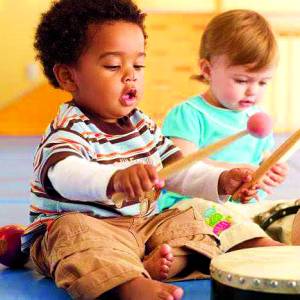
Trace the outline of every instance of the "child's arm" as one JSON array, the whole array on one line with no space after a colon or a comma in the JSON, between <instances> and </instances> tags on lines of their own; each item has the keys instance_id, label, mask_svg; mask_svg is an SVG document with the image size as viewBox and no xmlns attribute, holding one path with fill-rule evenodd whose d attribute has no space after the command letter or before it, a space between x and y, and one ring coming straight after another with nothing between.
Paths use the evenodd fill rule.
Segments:
<instances>
[{"instance_id":1,"label":"child's arm","mask_svg":"<svg viewBox=\"0 0 300 300\"><path fill-rule=\"evenodd\" d=\"M245 182L248 182L251 178L250 174L252 174L256 168L256 167L250 165L238 164L216 164L212 163L208 164L205 160L194 164L194 165L187 169L166 180L166 188L172 191L189 196L196 197L200 197L214 201L219 201L219 196L230 195L240 186ZM181 150L182 157L197 151L198 147L191 142L180 138L171 138L172 142ZM258 184L252 188L243 190L240 196L242 201L247 201L254 197L256 199ZM168 160L164 162L164 166L175 161ZM227 173L224 169L230 170Z\"/></svg>"},{"instance_id":2,"label":"child's arm","mask_svg":"<svg viewBox=\"0 0 300 300\"><path fill-rule=\"evenodd\" d=\"M278 163L269 170L264 177L259 187L265 191L265 192L270 194L272 192L272 188L279 186L285 179L287 175L288 171L288 167L287 163L282 162ZM243 164L214 161L214 160L207 158L202 161L216 167L225 169L244 168L250 169L253 171L257 170L257 166L247 164ZM171 138L174 144L181 149L184 156L188 155L198 150L197 146L193 143L189 141L179 138Z\"/></svg>"},{"instance_id":3,"label":"child's arm","mask_svg":"<svg viewBox=\"0 0 300 300\"><path fill-rule=\"evenodd\" d=\"M83 158L73 155L71 155L59 161L49 168L47 175L51 184L56 192L66 199L78 201L100 201L106 204L114 204L107 196L106 190L111 177L117 170L110 165L101 165L96 162L89 161Z\"/></svg>"},{"instance_id":4,"label":"child's arm","mask_svg":"<svg viewBox=\"0 0 300 300\"><path fill-rule=\"evenodd\" d=\"M162 184L159 179L156 169L152 165L137 164L122 170L117 170L110 166L101 165L97 163L88 161L76 156L70 156L57 163L48 170L48 177L52 185L57 192L66 199L78 201L98 201L110 205L114 204L109 198L114 192L123 192L130 201L126 201L128 205L139 202L139 198L145 192L149 191L154 187L161 188ZM222 195L230 194L234 191L243 183L248 181L251 172L246 169L236 169L225 171L207 165L201 162L199 162L186 170L181 172L169 180L167 180L169 186L179 190L189 195L201 197L215 201ZM241 191L244 196L250 196L249 191L245 192Z\"/></svg>"},{"instance_id":5,"label":"child's arm","mask_svg":"<svg viewBox=\"0 0 300 300\"><path fill-rule=\"evenodd\" d=\"M178 138L173 137L169 139L172 140L174 144L175 145L180 149L184 157L192 153L197 151L198 149L198 147L193 143L187 140L179 138Z\"/></svg>"},{"instance_id":6,"label":"child's arm","mask_svg":"<svg viewBox=\"0 0 300 300\"><path fill-rule=\"evenodd\" d=\"M126 204L131 204L139 202L139 198L145 192L149 191L154 187L161 188L156 170L152 165L138 164L134 165L125 169L119 170L110 165L101 165L95 162L88 161L76 156L70 156L57 163L48 170L48 177L52 185L57 192L66 199L78 201L98 201L110 205L114 204L110 198L113 193L118 192L124 193L129 200Z\"/></svg>"},{"instance_id":7,"label":"child's arm","mask_svg":"<svg viewBox=\"0 0 300 300\"><path fill-rule=\"evenodd\" d=\"M209 200L222 202L224 200L220 200L219 196L230 195L238 189L243 183L251 181L253 170L248 168L234 168L230 170L226 170L209 165L200 161L180 172L166 180L166 188L169 190L192 197L201 197ZM240 195L241 201L247 201L256 196L258 185L240 191Z\"/></svg>"}]
</instances>

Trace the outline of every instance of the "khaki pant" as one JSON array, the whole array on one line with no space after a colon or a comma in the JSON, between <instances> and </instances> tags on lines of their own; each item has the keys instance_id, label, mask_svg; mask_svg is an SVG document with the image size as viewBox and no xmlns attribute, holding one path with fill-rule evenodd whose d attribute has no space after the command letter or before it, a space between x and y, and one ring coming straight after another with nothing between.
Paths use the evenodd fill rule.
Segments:
<instances>
[{"instance_id":1,"label":"khaki pant","mask_svg":"<svg viewBox=\"0 0 300 300\"><path fill-rule=\"evenodd\" d=\"M222 232L218 238L221 243L219 248L225 252L233 245L248 239L249 235L255 234L255 232L259 233L257 230L257 225L265 228L266 235L276 240L286 244L292 244L291 237L295 215L300 207L300 199L296 200L278 200L258 202L259 203L244 204L229 202L222 204L217 204L213 202L205 201L195 198L181 201L174 206L181 210L184 210L192 206L200 214L205 215L205 212L217 207L217 211L224 217L229 216L233 221L231 227Z\"/></svg>"},{"instance_id":2,"label":"khaki pant","mask_svg":"<svg viewBox=\"0 0 300 300\"><path fill-rule=\"evenodd\" d=\"M99 219L79 213L68 213L57 219L51 226L44 236L38 238L31 248L31 257L38 270L43 274L54 279L58 287L63 288L75 299L93 299L121 284L139 276L151 277L142 264L143 257L164 243L168 243L173 249L174 256L187 255L198 253L200 258L196 260L201 263L201 257L205 256L211 259L246 239L265 236L264 232L256 225L249 222L237 224L233 221L231 227L216 235L201 212L209 202L199 199L196 206L183 207L171 209L152 217L123 217L104 219ZM245 234L242 238L238 234L243 226ZM222 209L223 213L225 208L220 205L216 204L217 209ZM196 278L207 277L206 274L198 274Z\"/></svg>"},{"instance_id":3,"label":"khaki pant","mask_svg":"<svg viewBox=\"0 0 300 300\"><path fill-rule=\"evenodd\" d=\"M225 204L226 208L232 211L236 211L243 216L253 221L261 226L265 228L265 232L272 238L283 243L292 244L291 238L291 234L293 226L293 222L297 211L300 206L300 200L296 200L286 200L266 201L250 204L243 205L229 202Z\"/></svg>"},{"instance_id":4,"label":"khaki pant","mask_svg":"<svg viewBox=\"0 0 300 300\"><path fill-rule=\"evenodd\" d=\"M199 215L198 218L204 220L204 221L210 229L211 234L219 241L219 248L222 252L226 252L233 247L245 241L258 237L268 237L268 235L262 230L258 224L256 224L250 216L246 215L245 211L238 209L242 205L236 204L230 205L216 203L198 198L189 199L178 202L174 207L183 211L191 207Z\"/></svg>"}]
</instances>

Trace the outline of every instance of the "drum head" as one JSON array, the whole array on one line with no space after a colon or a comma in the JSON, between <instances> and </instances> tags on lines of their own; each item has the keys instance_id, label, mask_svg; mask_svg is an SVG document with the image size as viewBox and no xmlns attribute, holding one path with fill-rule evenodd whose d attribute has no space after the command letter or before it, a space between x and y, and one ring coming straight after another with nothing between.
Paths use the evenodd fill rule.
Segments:
<instances>
[{"instance_id":1,"label":"drum head","mask_svg":"<svg viewBox=\"0 0 300 300\"><path fill-rule=\"evenodd\" d=\"M213 259L210 267L213 284L213 293L220 294L221 285L226 297L222 298L217 298L213 295L212 299L248 299L255 300L262 299L300 299L300 246L280 246L276 247L265 247L245 249L231 252L221 255ZM252 293L252 298L242 298L228 297L229 290L236 290ZM259 293L266 294L261 298L257 297L254 293ZM267 294L271 294L271 298L267 298ZM278 298L275 297L275 293L279 295Z\"/></svg>"}]
</instances>

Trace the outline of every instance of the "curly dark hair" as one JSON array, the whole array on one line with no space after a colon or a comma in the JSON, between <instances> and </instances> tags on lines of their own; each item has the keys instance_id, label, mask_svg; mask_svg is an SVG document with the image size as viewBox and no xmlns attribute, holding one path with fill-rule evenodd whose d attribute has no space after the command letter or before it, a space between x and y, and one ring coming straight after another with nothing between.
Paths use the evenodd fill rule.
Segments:
<instances>
[{"instance_id":1,"label":"curly dark hair","mask_svg":"<svg viewBox=\"0 0 300 300\"><path fill-rule=\"evenodd\" d=\"M146 15L130 0L61 0L53 3L49 11L43 14L35 35L35 39L34 46L37 52L37 57L41 62L45 74L49 81L54 87L58 88L59 84L53 72L54 65L59 63L63 64L72 65L76 64L80 56L88 44L87 31L89 24L99 24L111 21L123 21L136 24L142 29L145 39L148 38L145 31L144 20Z\"/></svg>"}]
</instances>

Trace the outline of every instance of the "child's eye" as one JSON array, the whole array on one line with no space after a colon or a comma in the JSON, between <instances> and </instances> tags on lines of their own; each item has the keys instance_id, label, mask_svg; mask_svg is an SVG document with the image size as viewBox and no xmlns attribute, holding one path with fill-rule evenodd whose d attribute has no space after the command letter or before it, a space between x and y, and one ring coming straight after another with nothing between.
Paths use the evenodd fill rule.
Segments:
<instances>
[{"instance_id":1,"label":"child's eye","mask_svg":"<svg viewBox=\"0 0 300 300\"><path fill-rule=\"evenodd\" d=\"M263 82L259 82L259 85L263 86L268 84L266 83L268 82L261 81Z\"/></svg>"},{"instance_id":2,"label":"child's eye","mask_svg":"<svg viewBox=\"0 0 300 300\"><path fill-rule=\"evenodd\" d=\"M140 70L146 67L145 66L145 65L134 65L134 67L136 70Z\"/></svg>"},{"instance_id":3,"label":"child's eye","mask_svg":"<svg viewBox=\"0 0 300 300\"><path fill-rule=\"evenodd\" d=\"M120 66L118 65L105 65L104 68L108 69L113 71L118 69Z\"/></svg>"},{"instance_id":4,"label":"child's eye","mask_svg":"<svg viewBox=\"0 0 300 300\"><path fill-rule=\"evenodd\" d=\"M235 82L241 84L246 84L247 82L247 80L237 79L235 79Z\"/></svg>"}]
</instances>

